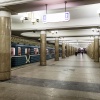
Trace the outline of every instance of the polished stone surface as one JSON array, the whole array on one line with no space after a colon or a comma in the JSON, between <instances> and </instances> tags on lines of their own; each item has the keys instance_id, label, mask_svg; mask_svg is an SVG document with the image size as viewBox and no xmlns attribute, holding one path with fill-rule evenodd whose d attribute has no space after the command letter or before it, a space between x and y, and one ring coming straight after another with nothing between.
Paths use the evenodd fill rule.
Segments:
<instances>
[{"instance_id":1,"label":"polished stone surface","mask_svg":"<svg viewBox=\"0 0 100 100\"><path fill-rule=\"evenodd\" d=\"M69 57L70 53L70 47L67 43L67 57Z\"/></svg>"},{"instance_id":2,"label":"polished stone surface","mask_svg":"<svg viewBox=\"0 0 100 100\"><path fill-rule=\"evenodd\" d=\"M46 66L46 34L40 34L40 65L42 66Z\"/></svg>"},{"instance_id":3,"label":"polished stone surface","mask_svg":"<svg viewBox=\"0 0 100 100\"><path fill-rule=\"evenodd\" d=\"M50 60L47 61L47 66L40 66L39 63L28 64L20 67L13 68L12 71L12 75L11 80L6 81L4 82L0 82L0 100L100 100L100 64L96 62L95 62L86 55L84 53L83 56L81 54L77 56L71 56L64 59L60 58L60 60L55 62L54 59Z\"/></svg>"},{"instance_id":4,"label":"polished stone surface","mask_svg":"<svg viewBox=\"0 0 100 100\"><path fill-rule=\"evenodd\" d=\"M10 79L11 65L11 49L10 51L11 45L11 19L8 17L0 17L0 80L5 80Z\"/></svg>"},{"instance_id":5,"label":"polished stone surface","mask_svg":"<svg viewBox=\"0 0 100 100\"><path fill-rule=\"evenodd\" d=\"M14 76L10 81L6 81L9 83L21 84L26 85L37 86L50 88L54 88L68 90L76 90L80 91L93 92L100 93L100 84L92 83L78 82L64 81L53 80L45 79L31 78L22 77L18 77Z\"/></svg>"},{"instance_id":6,"label":"polished stone surface","mask_svg":"<svg viewBox=\"0 0 100 100\"><path fill-rule=\"evenodd\" d=\"M59 38L55 38L55 61L59 61Z\"/></svg>"},{"instance_id":7,"label":"polished stone surface","mask_svg":"<svg viewBox=\"0 0 100 100\"><path fill-rule=\"evenodd\" d=\"M94 60L95 62L99 62L99 39L97 35L94 39Z\"/></svg>"},{"instance_id":8,"label":"polished stone surface","mask_svg":"<svg viewBox=\"0 0 100 100\"><path fill-rule=\"evenodd\" d=\"M62 45L62 58L65 58L65 42L63 40Z\"/></svg>"}]
</instances>

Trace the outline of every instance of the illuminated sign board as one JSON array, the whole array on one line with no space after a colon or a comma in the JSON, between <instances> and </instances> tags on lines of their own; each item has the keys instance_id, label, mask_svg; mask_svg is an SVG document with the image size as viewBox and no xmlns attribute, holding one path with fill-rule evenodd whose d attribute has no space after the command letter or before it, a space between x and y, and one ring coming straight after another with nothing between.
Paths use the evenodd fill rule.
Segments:
<instances>
[{"instance_id":1,"label":"illuminated sign board","mask_svg":"<svg viewBox=\"0 0 100 100\"><path fill-rule=\"evenodd\" d=\"M68 12L63 12L65 13L61 13L47 14L43 15L42 21L44 22L42 23L55 22L68 21L70 20L70 13Z\"/></svg>"}]
</instances>

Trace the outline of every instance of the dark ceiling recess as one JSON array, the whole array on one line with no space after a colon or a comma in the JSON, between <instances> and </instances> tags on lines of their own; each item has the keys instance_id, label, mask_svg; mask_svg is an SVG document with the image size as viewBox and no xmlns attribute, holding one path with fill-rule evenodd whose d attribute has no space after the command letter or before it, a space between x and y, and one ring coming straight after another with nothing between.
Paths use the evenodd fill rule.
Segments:
<instances>
[{"instance_id":1,"label":"dark ceiling recess","mask_svg":"<svg viewBox=\"0 0 100 100\"><path fill-rule=\"evenodd\" d=\"M13 31L11 32L13 36L17 36L22 37L29 40L35 40L39 42L40 42L39 37L27 37L21 36L21 33L26 32L33 32L31 31ZM54 43L49 43L47 40L47 44L53 44L54 46ZM34 31L33 31L34 33L36 32Z\"/></svg>"},{"instance_id":2,"label":"dark ceiling recess","mask_svg":"<svg viewBox=\"0 0 100 100\"><path fill-rule=\"evenodd\" d=\"M32 32L35 33L35 31Z\"/></svg>"},{"instance_id":3,"label":"dark ceiling recess","mask_svg":"<svg viewBox=\"0 0 100 100\"><path fill-rule=\"evenodd\" d=\"M12 33L11 31L12 35L21 37L25 37L23 38L34 40L33 39L38 41L39 38L37 37L26 37L22 36L21 33L26 32L33 32L31 31L12 31ZM34 31L33 31L34 33L36 32Z\"/></svg>"}]
</instances>

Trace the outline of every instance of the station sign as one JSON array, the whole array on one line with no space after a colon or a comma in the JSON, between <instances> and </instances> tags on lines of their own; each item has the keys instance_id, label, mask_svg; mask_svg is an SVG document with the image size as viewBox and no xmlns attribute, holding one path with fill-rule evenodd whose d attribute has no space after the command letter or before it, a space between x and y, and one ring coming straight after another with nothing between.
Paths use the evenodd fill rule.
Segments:
<instances>
[{"instance_id":1,"label":"station sign","mask_svg":"<svg viewBox=\"0 0 100 100\"><path fill-rule=\"evenodd\" d=\"M69 21L70 19L70 13L68 12L65 12L61 13L47 14L43 15L42 20L43 23L54 22L58 22Z\"/></svg>"}]
</instances>

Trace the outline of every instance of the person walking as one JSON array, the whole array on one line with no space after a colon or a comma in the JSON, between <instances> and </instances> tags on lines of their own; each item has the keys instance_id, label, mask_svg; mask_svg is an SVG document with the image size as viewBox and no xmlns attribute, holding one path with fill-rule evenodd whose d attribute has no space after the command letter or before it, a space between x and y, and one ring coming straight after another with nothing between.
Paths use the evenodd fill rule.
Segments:
<instances>
[{"instance_id":1,"label":"person walking","mask_svg":"<svg viewBox=\"0 0 100 100\"><path fill-rule=\"evenodd\" d=\"M76 57L78 52L76 51L75 51L75 55Z\"/></svg>"}]
</instances>

